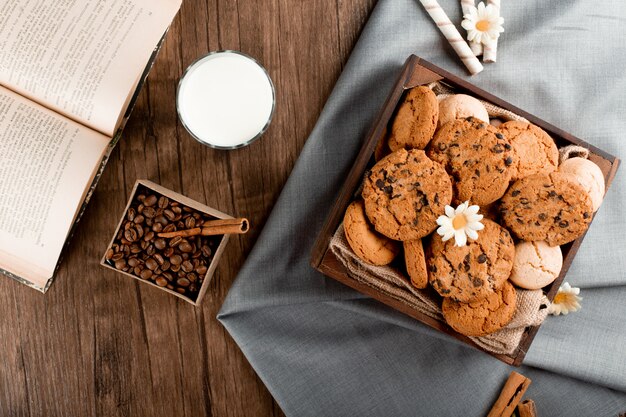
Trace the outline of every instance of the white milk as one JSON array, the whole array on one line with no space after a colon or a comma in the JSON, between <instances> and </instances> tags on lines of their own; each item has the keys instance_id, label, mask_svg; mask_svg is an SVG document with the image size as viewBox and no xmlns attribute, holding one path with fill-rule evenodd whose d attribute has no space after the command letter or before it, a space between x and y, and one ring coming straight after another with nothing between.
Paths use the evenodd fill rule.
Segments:
<instances>
[{"instance_id":1,"label":"white milk","mask_svg":"<svg viewBox=\"0 0 626 417\"><path fill-rule=\"evenodd\" d=\"M187 130L200 142L216 148L234 148L246 145L264 132L272 117L274 106L274 90L272 82L264 69L251 58L233 51L212 53L191 65L180 82L177 97L177 104L179 116Z\"/></svg>"}]
</instances>

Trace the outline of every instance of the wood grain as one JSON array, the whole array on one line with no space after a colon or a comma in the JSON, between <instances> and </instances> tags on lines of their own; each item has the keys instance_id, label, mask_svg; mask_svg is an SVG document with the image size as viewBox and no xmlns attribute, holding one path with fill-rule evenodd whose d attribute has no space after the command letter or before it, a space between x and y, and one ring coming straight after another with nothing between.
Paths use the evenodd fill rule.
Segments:
<instances>
[{"instance_id":1,"label":"wood grain","mask_svg":"<svg viewBox=\"0 0 626 417\"><path fill-rule=\"evenodd\" d=\"M279 416L284 415L224 328L215 319L216 314L270 212L376 0L185 0L126 128L65 257L52 288L44 295L2 276L0 280L0 416ZM200 308L98 266L136 179L149 179L224 212L249 218L252 228L249 234L231 239ZM269 70L277 89L277 109L273 123L263 139L244 149L228 152L212 150L194 141L177 121L175 110L175 86L185 67L205 52L221 49L238 49L258 59Z\"/></svg>"}]
</instances>

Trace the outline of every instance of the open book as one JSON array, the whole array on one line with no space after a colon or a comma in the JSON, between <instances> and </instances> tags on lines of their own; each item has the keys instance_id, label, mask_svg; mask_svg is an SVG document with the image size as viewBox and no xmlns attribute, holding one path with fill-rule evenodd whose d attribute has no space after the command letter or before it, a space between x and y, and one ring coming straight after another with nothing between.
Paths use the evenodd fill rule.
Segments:
<instances>
[{"instance_id":1,"label":"open book","mask_svg":"<svg viewBox=\"0 0 626 417\"><path fill-rule=\"evenodd\" d=\"M0 0L0 271L43 292L49 287L64 246L84 204L88 199L132 105L133 98L145 79L163 37L180 7L181 0L80 0L68 1L46 0Z\"/></svg>"}]
</instances>

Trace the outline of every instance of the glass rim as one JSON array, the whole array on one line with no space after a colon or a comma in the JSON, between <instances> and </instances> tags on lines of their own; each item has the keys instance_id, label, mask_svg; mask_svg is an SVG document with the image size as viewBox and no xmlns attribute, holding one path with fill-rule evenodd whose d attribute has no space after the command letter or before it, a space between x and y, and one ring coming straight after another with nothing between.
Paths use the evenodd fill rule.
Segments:
<instances>
[{"instance_id":1,"label":"glass rim","mask_svg":"<svg viewBox=\"0 0 626 417\"><path fill-rule=\"evenodd\" d=\"M176 110L178 119L185 129L191 136L195 140L204 145L214 149L223 150L232 150L242 148L248 146L259 139L267 130L272 122L276 106L276 96L275 87L267 69L254 58L240 51L232 50L219 50L210 52L199 57L190 64L184 71L181 76L177 85L176 96ZM213 144L199 138L185 122L180 109L180 95L181 87L186 77L195 67L208 58L212 56L223 54L234 54L239 55L251 61L259 67L265 75L271 88L272 96L272 106L268 120L261 130L252 137L244 142L233 146L222 146Z\"/></svg>"}]
</instances>

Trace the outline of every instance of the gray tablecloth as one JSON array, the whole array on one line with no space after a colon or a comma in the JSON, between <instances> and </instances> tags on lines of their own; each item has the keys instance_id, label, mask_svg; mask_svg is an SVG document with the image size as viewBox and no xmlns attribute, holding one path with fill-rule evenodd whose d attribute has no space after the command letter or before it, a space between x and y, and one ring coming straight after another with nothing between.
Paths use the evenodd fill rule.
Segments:
<instances>
[{"instance_id":1,"label":"gray tablecloth","mask_svg":"<svg viewBox=\"0 0 626 417\"><path fill-rule=\"evenodd\" d=\"M454 73L468 75L417 0L380 0L300 157L265 228L225 301L219 317L286 413L291 416L422 416L483 415L494 401L511 368L490 357L458 343L315 272L308 264L311 247L368 130L408 55L414 53ZM476 85L622 158L626 157L626 1L588 1L504 0L502 7L506 31L500 39L498 61L471 79ZM626 202L626 179L619 173L582 246L566 280L582 288L583 310L565 317L549 317L536 338L520 371L534 380L527 395L536 400L541 416L615 416L626 407ZM444 0L440 2L454 22L460 22L459 1Z\"/></svg>"}]
</instances>

